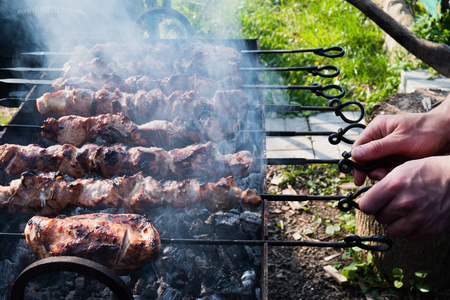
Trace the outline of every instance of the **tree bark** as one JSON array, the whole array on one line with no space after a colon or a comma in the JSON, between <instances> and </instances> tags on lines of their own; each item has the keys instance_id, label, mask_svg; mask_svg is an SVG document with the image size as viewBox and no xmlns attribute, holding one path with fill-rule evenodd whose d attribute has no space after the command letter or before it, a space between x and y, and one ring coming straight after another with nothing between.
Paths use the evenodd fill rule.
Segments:
<instances>
[{"instance_id":1,"label":"tree bark","mask_svg":"<svg viewBox=\"0 0 450 300\"><path fill-rule=\"evenodd\" d=\"M375 265L382 275L392 284L395 279L392 274L393 268L401 268L404 273L404 277L403 281L405 288L410 288L410 279L418 280L413 273L423 270L430 270L431 272L425 281L429 283L433 283L440 292L446 292L450 291L449 285L450 271L450 233L441 237L426 242L418 243L411 243L404 239L393 239L394 244L390 250L383 252L373 252ZM408 94L398 94L391 97L384 102L377 104L374 108L374 114L368 119L372 119L379 114L395 114L407 112L413 112L418 113L426 111L421 102L422 97L433 97L433 95L437 95L432 101L433 106L439 109L438 103L446 97L447 92L440 91L439 95L426 90L420 90L414 93ZM374 235L388 236L384 226L377 223L374 217L365 214L356 210L355 220L356 224L356 234L361 236ZM375 185L376 181L368 180L365 185ZM409 99L409 107L406 106Z\"/></svg>"},{"instance_id":2,"label":"tree bark","mask_svg":"<svg viewBox=\"0 0 450 300\"><path fill-rule=\"evenodd\" d=\"M414 55L436 71L447 77L450 77L450 49L449 45L432 42L419 37L398 22L386 13L370 0L345 0L362 12L375 23L390 36L408 51Z\"/></svg>"}]
</instances>

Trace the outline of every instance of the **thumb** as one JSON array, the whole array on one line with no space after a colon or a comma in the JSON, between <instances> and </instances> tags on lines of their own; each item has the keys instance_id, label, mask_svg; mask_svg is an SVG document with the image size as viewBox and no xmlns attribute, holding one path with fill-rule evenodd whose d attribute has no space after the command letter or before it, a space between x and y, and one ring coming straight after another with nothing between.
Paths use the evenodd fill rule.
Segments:
<instances>
[{"instance_id":1,"label":"thumb","mask_svg":"<svg viewBox=\"0 0 450 300\"><path fill-rule=\"evenodd\" d=\"M394 140L389 138L390 137L386 137L381 139L372 141L365 144L359 145L353 148L351 152L353 159L361 161L371 161L379 159L390 155L399 153L399 145Z\"/></svg>"}]
</instances>

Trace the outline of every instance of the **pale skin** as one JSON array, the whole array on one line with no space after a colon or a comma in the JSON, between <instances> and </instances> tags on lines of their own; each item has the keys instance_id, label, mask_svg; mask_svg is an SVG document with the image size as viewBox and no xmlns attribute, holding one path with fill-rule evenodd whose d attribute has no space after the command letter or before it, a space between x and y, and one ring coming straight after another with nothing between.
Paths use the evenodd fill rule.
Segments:
<instances>
[{"instance_id":1,"label":"pale skin","mask_svg":"<svg viewBox=\"0 0 450 300\"><path fill-rule=\"evenodd\" d=\"M377 116L360 135L352 147L352 160L362 165L379 160L379 167L375 170L367 173L355 170L353 172L355 184L359 186L363 184L366 177L379 180L372 188L361 196L358 201L361 210L368 214L374 215L378 222L387 225L388 234L394 237L404 237L411 241L423 241L440 235L450 230L450 156L444 154L450 153L450 95L437 108L427 113L392 115L394 116Z\"/></svg>"}]
</instances>

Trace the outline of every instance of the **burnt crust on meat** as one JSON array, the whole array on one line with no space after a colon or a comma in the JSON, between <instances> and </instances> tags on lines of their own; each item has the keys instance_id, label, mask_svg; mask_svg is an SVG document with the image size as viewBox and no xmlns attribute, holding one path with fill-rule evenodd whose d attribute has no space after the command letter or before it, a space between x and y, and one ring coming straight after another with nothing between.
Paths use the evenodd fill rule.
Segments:
<instances>
[{"instance_id":1,"label":"burnt crust on meat","mask_svg":"<svg viewBox=\"0 0 450 300\"><path fill-rule=\"evenodd\" d=\"M160 241L159 234L151 223L142 216L135 214L117 214L95 213L64 218L50 218L35 216L29 220L24 230L26 241L30 249L39 259L56 256L77 256L98 262L110 268L122 271L134 270L148 263L153 262L158 258L160 251ZM117 262L117 258L122 247L126 247L123 257ZM128 236L124 241L125 231Z\"/></svg>"},{"instance_id":2,"label":"burnt crust on meat","mask_svg":"<svg viewBox=\"0 0 450 300\"><path fill-rule=\"evenodd\" d=\"M164 204L168 205L176 209L196 203L203 205L212 212L220 210L228 210L238 206L246 208L255 208L261 204L261 197L253 190L243 190L238 187L234 178L230 176L221 179L215 183L209 182L201 183L195 180L173 181L169 180L160 181L140 173L130 176L116 177L112 179L74 179L59 173L35 174L27 171L20 178L11 182L9 186L0 186L0 211L10 213L20 213L46 215L56 215L69 206L95 208L120 207L131 213L141 213Z\"/></svg>"},{"instance_id":3,"label":"burnt crust on meat","mask_svg":"<svg viewBox=\"0 0 450 300\"><path fill-rule=\"evenodd\" d=\"M93 144L85 144L80 148L70 145L54 145L46 148L42 148L35 144L25 146L10 144L0 145L0 168L8 174L19 174L28 171L54 172L58 171L74 178L79 178L89 175L96 175L106 178L110 178L117 175L131 175L141 172L147 175L162 179L206 178L211 179L230 175L240 177L246 177L251 173L253 166L253 160L249 151L240 151L233 154L221 155L212 141L204 144L196 144L181 148L177 148L167 151L161 148L153 147L128 147L122 144L118 144L110 146L101 146Z\"/></svg>"}]
</instances>

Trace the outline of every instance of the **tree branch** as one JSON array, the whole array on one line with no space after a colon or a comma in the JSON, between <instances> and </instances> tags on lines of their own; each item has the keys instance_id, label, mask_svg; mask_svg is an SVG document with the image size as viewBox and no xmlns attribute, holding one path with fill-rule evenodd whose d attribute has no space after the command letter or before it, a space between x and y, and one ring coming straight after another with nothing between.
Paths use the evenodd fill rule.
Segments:
<instances>
[{"instance_id":1,"label":"tree branch","mask_svg":"<svg viewBox=\"0 0 450 300\"><path fill-rule=\"evenodd\" d=\"M345 0L349 3L354 6L363 13L375 23L384 31L408 51L414 55L436 71L447 77L450 77L450 47L447 45L429 41L419 37L399 23L370 0Z\"/></svg>"}]
</instances>

